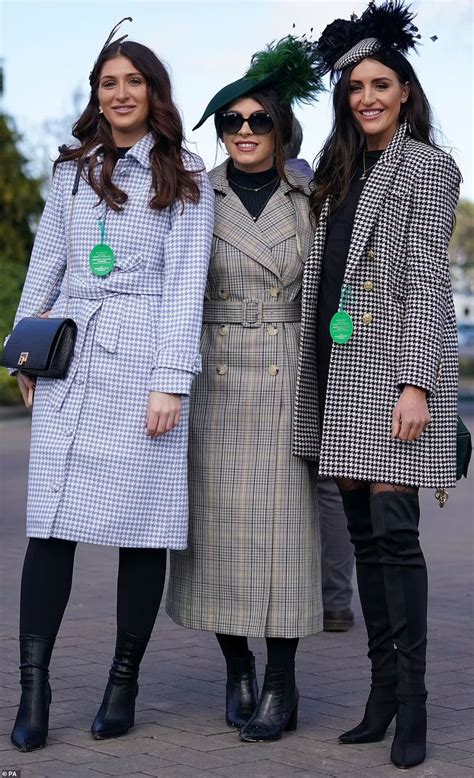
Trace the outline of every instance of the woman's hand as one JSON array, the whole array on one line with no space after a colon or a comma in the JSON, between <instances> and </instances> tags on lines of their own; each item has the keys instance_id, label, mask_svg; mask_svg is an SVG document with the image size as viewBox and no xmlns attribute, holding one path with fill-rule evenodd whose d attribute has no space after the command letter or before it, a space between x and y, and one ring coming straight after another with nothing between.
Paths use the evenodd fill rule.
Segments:
<instances>
[{"instance_id":1,"label":"woman's hand","mask_svg":"<svg viewBox=\"0 0 474 778\"><path fill-rule=\"evenodd\" d=\"M31 409L33 404L33 394L35 389L36 383L35 379L31 377L20 372L19 371L16 375L17 380L22 396L24 403L27 408Z\"/></svg>"},{"instance_id":2,"label":"woman's hand","mask_svg":"<svg viewBox=\"0 0 474 778\"><path fill-rule=\"evenodd\" d=\"M426 429L431 422L431 417L426 398L426 394L424 390L414 386L406 385L397 403L394 408L392 416L392 436L401 440L408 441L417 440Z\"/></svg>"},{"instance_id":3,"label":"woman's hand","mask_svg":"<svg viewBox=\"0 0 474 778\"><path fill-rule=\"evenodd\" d=\"M167 433L177 426L180 420L181 408L181 398L179 395L160 392L150 392L148 401L147 420L147 435L150 437L158 437Z\"/></svg>"}]
</instances>

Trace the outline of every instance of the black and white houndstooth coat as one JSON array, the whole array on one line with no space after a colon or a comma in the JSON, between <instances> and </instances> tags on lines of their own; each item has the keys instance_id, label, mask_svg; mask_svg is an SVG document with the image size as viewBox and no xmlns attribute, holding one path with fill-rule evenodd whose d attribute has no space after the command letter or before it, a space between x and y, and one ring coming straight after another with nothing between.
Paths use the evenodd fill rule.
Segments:
<instances>
[{"instance_id":1,"label":"black and white houndstooth coat","mask_svg":"<svg viewBox=\"0 0 474 778\"><path fill-rule=\"evenodd\" d=\"M302 324L295 410L294 454L319 462L319 474L424 487L454 487L458 372L456 324L449 270L448 248L459 190L460 172L449 154L412 139L402 124L374 168L360 198L355 217L344 282L353 291L346 307L354 322L354 333L348 344L332 346L323 430L319 429L317 391L316 314L321 265L325 244L329 202L325 203L304 273ZM391 437L392 412L404 383L426 388L432 423L418 441L406 442Z\"/></svg>"}]
</instances>

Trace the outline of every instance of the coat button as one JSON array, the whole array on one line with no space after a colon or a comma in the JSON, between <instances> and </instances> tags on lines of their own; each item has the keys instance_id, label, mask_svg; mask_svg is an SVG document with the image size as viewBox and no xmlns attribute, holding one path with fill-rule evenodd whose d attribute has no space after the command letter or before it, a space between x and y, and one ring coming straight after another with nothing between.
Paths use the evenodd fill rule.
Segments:
<instances>
[{"instance_id":1,"label":"coat button","mask_svg":"<svg viewBox=\"0 0 474 778\"><path fill-rule=\"evenodd\" d=\"M220 326L218 331L221 336L225 336L228 335L229 331L229 326L225 324Z\"/></svg>"},{"instance_id":2,"label":"coat button","mask_svg":"<svg viewBox=\"0 0 474 778\"><path fill-rule=\"evenodd\" d=\"M278 298L281 293L282 290L278 287L276 286L274 286L270 288L270 295L274 298Z\"/></svg>"},{"instance_id":3,"label":"coat button","mask_svg":"<svg viewBox=\"0 0 474 778\"><path fill-rule=\"evenodd\" d=\"M230 294L228 290L220 289L218 293L220 299L224 300L228 299L229 295Z\"/></svg>"},{"instance_id":4,"label":"coat button","mask_svg":"<svg viewBox=\"0 0 474 778\"><path fill-rule=\"evenodd\" d=\"M60 484L57 482L53 482L50 487L52 492L57 493L60 489Z\"/></svg>"},{"instance_id":5,"label":"coat button","mask_svg":"<svg viewBox=\"0 0 474 778\"><path fill-rule=\"evenodd\" d=\"M363 321L364 325L369 325L373 323L373 314L369 313L365 313L363 316Z\"/></svg>"},{"instance_id":6,"label":"coat button","mask_svg":"<svg viewBox=\"0 0 474 778\"><path fill-rule=\"evenodd\" d=\"M279 367L277 365L271 364L268 369L268 373L272 376L276 376L277 375L279 371Z\"/></svg>"},{"instance_id":7,"label":"coat button","mask_svg":"<svg viewBox=\"0 0 474 778\"><path fill-rule=\"evenodd\" d=\"M367 252L367 258L371 260L375 259L375 253L373 249L368 249Z\"/></svg>"},{"instance_id":8,"label":"coat button","mask_svg":"<svg viewBox=\"0 0 474 778\"><path fill-rule=\"evenodd\" d=\"M71 437L73 435L73 431L70 427L69 429L66 429L65 432L66 437Z\"/></svg>"},{"instance_id":9,"label":"coat button","mask_svg":"<svg viewBox=\"0 0 474 778\"><path fill-rule=\"evenodd\" d=\"M81 375L77 375L74 379L74 382L78 385L83 385L84 383L84 379Z\"/></svg>"},{"instance_id":10,"label":"coat button","mask_svg":"<svg viewBox=\"0 0 474 778\"><path fill-rule=\"evenodd\" d=\"M268 324L266 328L268 334L272 336L277 335L278 333L278 328L277 326L272 324Z\"/></svg>"},{"instance_id":11,"label":"coat button","mask_svg":"<svg viewBox=\"0 0 474 778\"><path fill-rule=\"evenodd\" d=\"M219 364L217 367L217 373L220 375L225 375L228 371L228 366L225 364Z\"/></svg>"},{"instance_id":12,"label":"coat button","mask_svg":"<svg viewBox=\"0 0 474 778\"><path fill-rule=\"evenodd\" d=\"M368 292L369 292L373 291L374 287L374 285L372 281L368 280L363 283L363 289Z\"/></svg>"}]
</instances>

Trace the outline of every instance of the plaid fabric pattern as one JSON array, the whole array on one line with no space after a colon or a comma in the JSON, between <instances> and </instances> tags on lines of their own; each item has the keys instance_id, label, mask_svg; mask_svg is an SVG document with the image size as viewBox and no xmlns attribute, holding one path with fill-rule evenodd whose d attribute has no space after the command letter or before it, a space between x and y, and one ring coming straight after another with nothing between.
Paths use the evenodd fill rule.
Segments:
<instances>
[{"instance_id":1,"label":"plaid fabric pattern","mask_svg":"<svg viewBox=\"0 0 474 778\"><path fill-rule=\"evenodd\" d=\"M149 153L153 143L151 133L137 143L116 166L113 179L130 196L122 212L116 213L102 204L96 207L97 197L85 180L80 182L72 227L71 294L69 313L79 326L73 363L65 380L38 379L33 412L26 533L31 537L54 537L113 546L182 548L186 546L188 502L187 481L188 396L184 396L181 424L162 438L148 439L145 434L147 399L151 389L188 395L194 375L200 371L199 342L203 300L212 239L213 193L205 173L199 176L201 199L197 205L177 203L160 213L149 208L151 173ZM67 291L66 252L75 164L65 162L58 167L40 224L16 319L50 308L52 317L64 315ZM88 267L89 250L101 240L97 219L105 220L107 240L115 252L116 265L108 277L96 277ZM187 154L184 162L190 169L203 170L201 159Z\"/></svg>"},{"instance_id":2,"label":"plaid fabric pattern","mask_svg":"<svg viewBox=\"0 0 474 778\"><path fill-rule=\"evenodd\" d=\"M349 343L332 347L324 425L321 435L317 419L318 411L316 383L315 316L328 210L327 202L317 228L313 247L305 267L302 313L302 330L295 414L295 454L319 462L319 474L428 487L451 487L455 485L455 461L458 363L456 325L449 271L448 247L459 190L460 173L450 155L411 139L402 125L376 165L362 193L356 213L345 277L354 294L346 306L354 322L354 335ZM409 383L426 389L433 422L418 441L406 442L391 438L391 412L400 395L399 385Z\"/></svg>"},{"instance_id":3,"label":"plaid fabric pattern","mask_svg":"<svg viewBox=\"0 0 474 778\"><path fill-rule=\"evenodd\" d=\"M201 343L203 371L193 386L191 401L189 465L190 510L188 550L172 553L167 611L176 622L187 627L237 635L295 637L315 633L322 628L319 533L309 465L291 454L292 422L300 326L299 322L267 323L252 327L226 322L224 312L222 323L205 323ZM313 237L308 217L308 183L300 174L288 170L289 180L301 186L305 193L293 192L282 182L256 224L227 183L225 162L209 174L216 191L216 213L213 250L205 298L225 304L250 299L281 305L300 299L303 267Z\"/></svg>"},{"instance_id":4,"label":"plaid fabric pattern","mask_svg":"<svg viewBox=\"0 0 474 778\"><path fill-rule=\"evenodd\" d=\"M367 38L360 41L356 44L337 61L333 67L333 71L337 71L342 70L348 66L356 63L380 50L381 44L379 40L375 38Z\"/></svg>"}]
</instances>

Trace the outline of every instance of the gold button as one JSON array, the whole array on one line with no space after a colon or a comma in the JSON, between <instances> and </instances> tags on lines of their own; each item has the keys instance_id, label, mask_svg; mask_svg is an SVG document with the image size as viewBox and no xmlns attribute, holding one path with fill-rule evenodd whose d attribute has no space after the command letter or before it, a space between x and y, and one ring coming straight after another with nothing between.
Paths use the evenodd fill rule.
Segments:
<instances>
[{"instance_id":1,"label":"gold button","mask_svg":"<svg viewBox=\"0 0 474 778\"><path fill-rule=\"evenodd\" d=\"M274 286L270 288L270 295L274 298L278 298L281 292L281 290L279 287L275 286Z\"/></svg>"},{"instance_id":2,"label":"gold button","mask_svg":"<svg viewBox=\"0 0 474 778\"><path fill-rule=\"evenodd\" d=\"M221 289L222 290L219 290L218 294L220 298L220 299L224 300L228 299L229 295L229 291Z\"/></svg>"},{"instance_id":3,"label":"gold button","mask_svg":"<svg viewBox=\"0 0 474 778\"><path fill-rule=\"evenodd\" d=\"M372 281L368 280L366 281L365 281L363 285L363 289L368 292L369 292L373 291L374 287L374 285Z\"/></svg>"},{"instance_id":4,"label":"gold button","mask_svg":"<svg viewBox=\"0 0 474 778\"><path fill-rule=\"evenodd\" d=\"M373 323L373 314L369 313L365 313L363 316L363 321L364 325L369 325Z\"/></svg>"},{"instance_id":5,"label":"gold button","mask_svg":"<svg viewBox=\"0 0 474 778\"><path fill-rule=\"evenodd\" d=\"M266 328L268 334L272 336L277 335L278 333L278 328L277 326L272 324L268 324Z\"/></svg>"},{"instance_id":6,"label":"gold button","mask_svg":"<svg viewBox=\"0 0 474 778\"><path fill-rule=\"evenodd\" d=\"M375 253L373 249L368 249L367 252L367 258L372 260L375 259Z\"/></svg>"},{"instance_id":7,"label":"gold button","mask_svg":"<svg viewBox=\"0 0 474 778\"><path fill-rule=\"evenodd\" d=\"M271 364L268 369L268 373L272 376L276 376L277 375L279 371L279 367L277 365Z\"/></svg>"},{"instance_id":8,"label":"gold button","mask_svg":"<svg viewBox=\"0 0 474 778\"><path fill-rule=\"evenodd\" d=\"M218 331L221 336L225 336L228 335L229 331L229 326L225 324L220 326Z\"/></svg>"},{"instance_id":9,"label":"gold button","mask_svg":"<svg viewBox=\"0 0 474 778\"><path fill-rule=\"evenodd\" d=\"M228 371L228 366L224 364L219 364L217 367L217 373L220 375L225 375Z\"/></svg>"}]
</instances>

